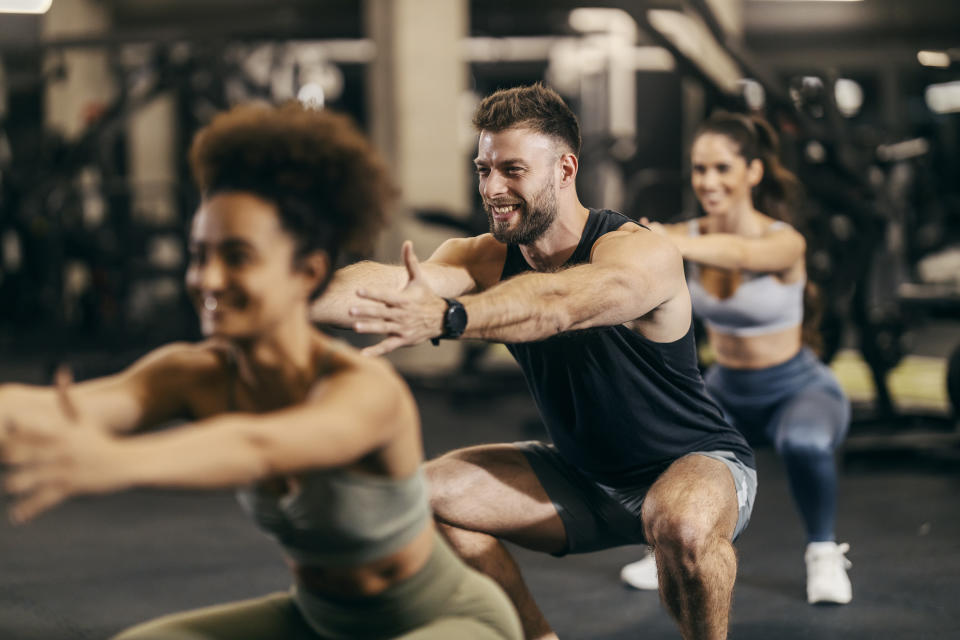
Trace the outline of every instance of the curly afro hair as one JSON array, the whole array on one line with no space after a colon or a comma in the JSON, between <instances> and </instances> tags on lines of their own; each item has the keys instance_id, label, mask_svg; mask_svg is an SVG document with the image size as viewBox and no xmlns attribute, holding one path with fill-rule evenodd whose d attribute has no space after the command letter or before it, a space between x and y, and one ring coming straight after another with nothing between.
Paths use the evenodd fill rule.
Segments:
<instances>
[{"instance_id":1,"label":"curly afro hair","mask_svg":"<svg viewBox=\"0 0 960 640\"><path fill-rule=\"evenodd\" d=\"M193 177L204 199L224 191L250 192L276 205L283 227L296 239L298 258L316 250L326 251L334 263L342 249L362 254L371 250L378 232L385 224L389 207L397 192L389 178L385 162L348 116L324 110L316 110L292 102L279 107L260 104L241 105L218 115L194 137L189 156Z\"/></svg>"}]
</instances>

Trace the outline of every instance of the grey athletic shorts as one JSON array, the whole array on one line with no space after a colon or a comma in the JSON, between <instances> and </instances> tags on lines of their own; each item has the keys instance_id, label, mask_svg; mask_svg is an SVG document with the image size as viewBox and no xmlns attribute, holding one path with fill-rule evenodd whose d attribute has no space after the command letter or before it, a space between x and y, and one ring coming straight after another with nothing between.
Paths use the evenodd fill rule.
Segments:
<instances>
[{"instance_id":1,"label":"grey athletic shorts","mask_svg":"<svg viewBox=\"0 0 960 640\"><path fill-rule=\"evenodd\" d=\"M553 445L537 441L512 443L524 453L538 479L557 510L565 526L567 537L567 549L553 555L561 556L572 553L583 553L632 544L647 544L643 531L641 511L644 498L652 483L626 487L610 487L589 478L561 457ZM739 511L734 536L734 541L743 531L749 522L757 490L757 471L748 467L728 450L691 452L685 455L701 455L716 459L726 464L732 475L736 486Z\"/></svg>"}]
</instances>

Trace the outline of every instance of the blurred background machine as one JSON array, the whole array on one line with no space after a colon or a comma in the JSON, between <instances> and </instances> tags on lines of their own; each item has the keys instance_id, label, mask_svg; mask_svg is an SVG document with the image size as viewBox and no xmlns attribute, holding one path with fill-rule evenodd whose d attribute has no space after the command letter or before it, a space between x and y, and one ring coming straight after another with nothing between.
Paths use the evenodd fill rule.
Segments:
<instances>
[{"instance_id":1,"label":"blurred background machine","mask_svg":"<svg viewBox=\"0 0 960 640\"><path fill-rule=\"evenodd\" d=\"M324 1L57 0L44 15L0 15L0 345L11 367L28 354L44 367L83 351L86 368L110 370L160 341L195 336L195 320L183 293L185 227L197 203L184 159L192 133L216 112L240 101L297 99L349 112L372 134L395 167L405 195L396 222L384 237L379 258L395 260L400 238L413 237L422 256L450 235L483 232L486 222L470 175L474 141L468 118L478 98L500 87L543 80L564 94L580 117L584 135L580 187L584 203L669 222L696 215L686 155L692 133L700 120L716 108L763 114L781 134L785 164L800 176L809 198L797 221L809 240L808 275L823 291L824 359L834 364L857 404L858 424L873 434L925 429L953 438L960 390L960 55L956 38L960 4L935 0L836 2L754 0L542 1L394 0ZM482 395L522 384L496 348L469 343L398 353L395 364L421 383Z\"/></svg>"}]
</instances>

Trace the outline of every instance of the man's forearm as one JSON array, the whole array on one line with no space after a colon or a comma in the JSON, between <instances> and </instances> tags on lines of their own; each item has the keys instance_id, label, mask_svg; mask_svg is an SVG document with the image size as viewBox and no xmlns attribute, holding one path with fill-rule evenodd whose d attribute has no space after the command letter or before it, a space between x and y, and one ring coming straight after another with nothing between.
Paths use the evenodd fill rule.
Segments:
<instances>
[{"instance_id":1,"label":"man's forearm","mask_svg":"<svg viewBox=\"0 0 960 640\"><path fill-rule=\"evenodd\" d=\"M466 329L462 337L487 340L497 342L527 342L540 340L564 331L567 325L558 293L550 293L550 287L534 281L542 278L542 274L531 274L502 283L482 293L459 298L466 308L468 320Z\"/></svg>"},{"instance_id":2,"label":"man's forearm","mask_svg":"<svg viewBox=\"0 0 960 640\"><path fill-rule=\"evenodd\" d=\"M408 278L405 267L395 265L387 265L371 261L362 261L338 270L325 291L311 306L311 318L314 322L346 328L351 328L354 319L349 315L350 308L359 300L356 295L357 289L372 286L390 288L399 290L407 284Z\"/></svg>"},{"instance_id":3,"label":"man's forearm","mask_svg":"<svg viewBox=\"0 0 960 640\"><path fill-rule=\"evenodd\" d=\"M616 271L584 267L575 267L560 274L529 273L515 277L479 294L460 297L467 311L468 323L463 337L502 342L529 342L541 340L571 330L619 324L634 319L633 305L624 305L616 299L629 286Z\"/></svg>"}]
</instances>

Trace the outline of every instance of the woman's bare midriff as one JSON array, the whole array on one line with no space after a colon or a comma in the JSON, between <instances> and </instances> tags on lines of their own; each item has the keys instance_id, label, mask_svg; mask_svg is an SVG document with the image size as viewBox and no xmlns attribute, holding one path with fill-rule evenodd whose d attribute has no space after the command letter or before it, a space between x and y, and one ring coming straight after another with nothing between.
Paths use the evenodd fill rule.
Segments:
<instances>
[{"instance_id":1,"label":"woman's bare midriff","mask_svg":"<svg viewBox=\"0 0 960 640\"><path fill-rule=\"evenodd\" d=\"M708 329L709 340L716 357L716 362L722 366L733 369L763 369L783 363L795 356L802 348L801 328L797 326L773 333L754 336L735 336Z\"/></svg>"}]
</instances>

